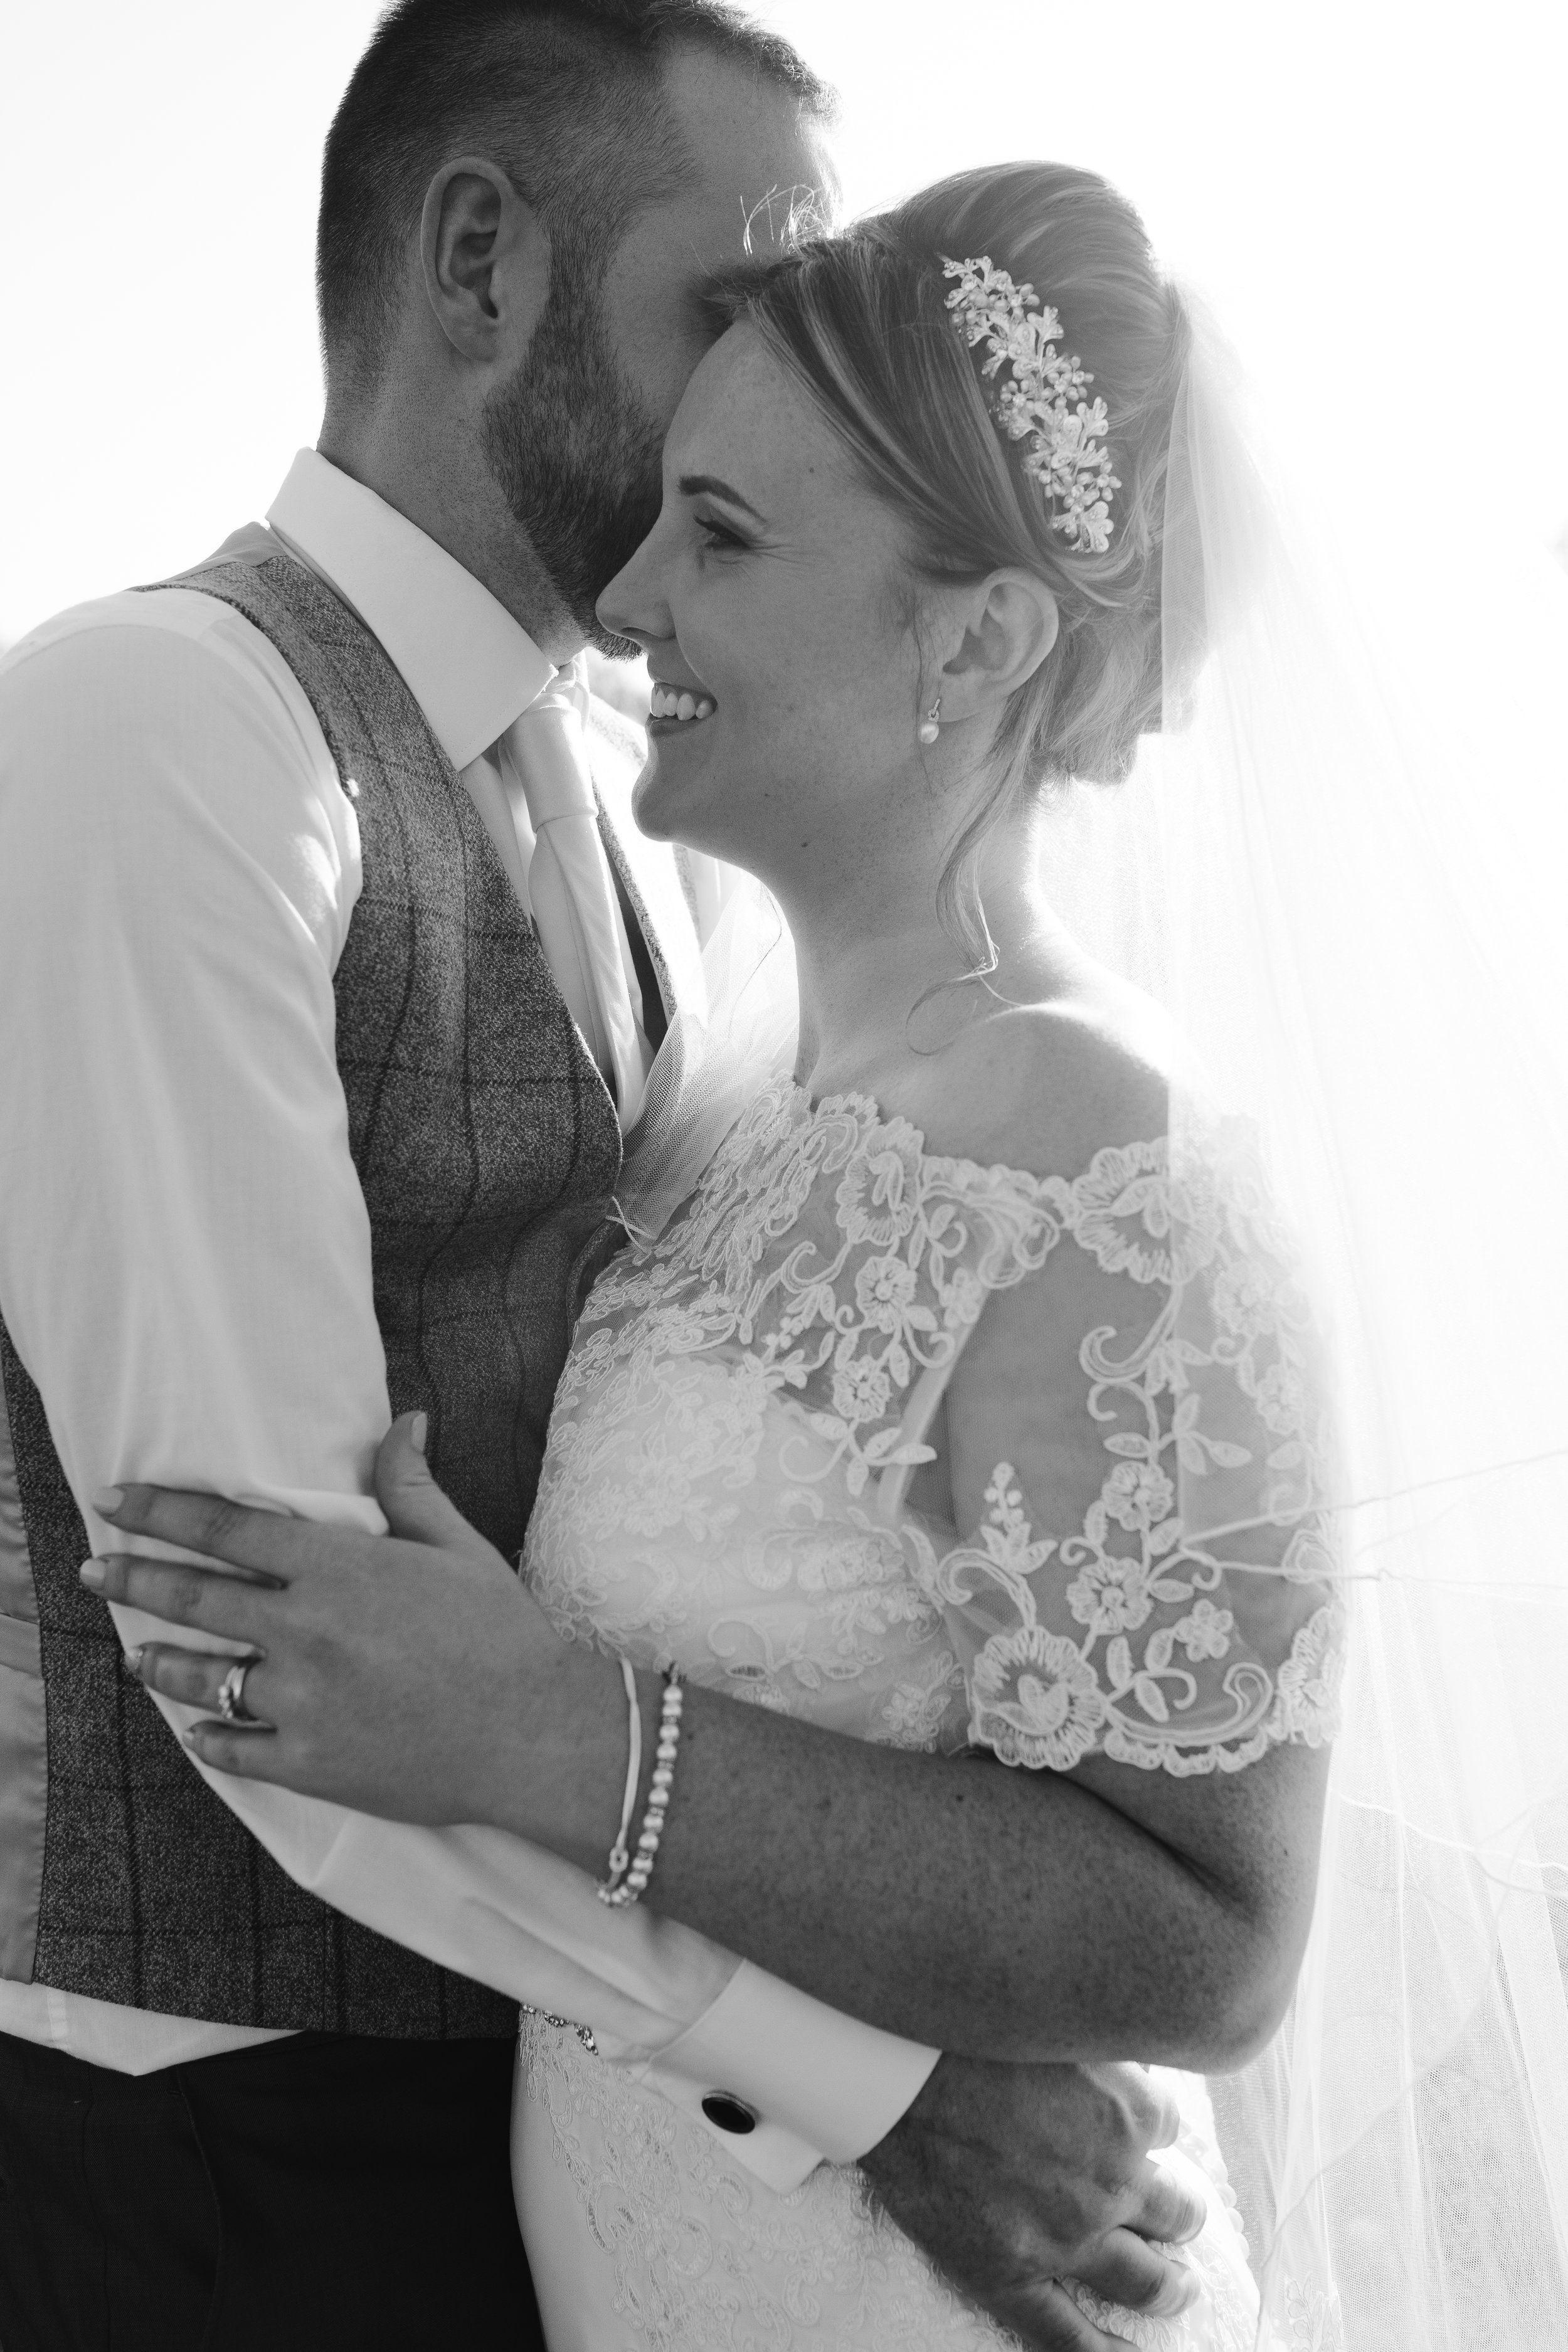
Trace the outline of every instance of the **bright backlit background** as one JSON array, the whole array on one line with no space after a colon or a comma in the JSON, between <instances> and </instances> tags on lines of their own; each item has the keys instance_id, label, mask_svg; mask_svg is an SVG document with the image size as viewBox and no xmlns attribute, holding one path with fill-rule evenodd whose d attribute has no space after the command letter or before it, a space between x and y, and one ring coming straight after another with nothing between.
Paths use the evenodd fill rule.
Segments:
<instances>
[{"instance_id":1,"label":"bright backlit background","mask_svg":"<svg viewBox=\"0 0 1568 2352\"><path fill-rule=\"evenodd\" d=\"M1452 574L1455 609L1479 596L1546 610L1562 587L1568 516L1568 309L1563 297L1568 10L1552 0L774 0L759 10L841 89L847 195L857 209L958 166L1019 154L1053 155L1101 168L1138 201L1167 260L1207 288L1272 400L1282 428L1330 486L1348 539L1376 548L1392 590L1438 562ZM295 448L316 436L321 394L311 299L312 226L320 148L333 106L376 13L369 0L81 0L72 8L16 12L0 44L0 178L6 233L0 266L0 645L63 604L188 564L267 504ZM1431 529L1432 557L1412 555L1410 516Z\"/></svg>"}]
</instances>

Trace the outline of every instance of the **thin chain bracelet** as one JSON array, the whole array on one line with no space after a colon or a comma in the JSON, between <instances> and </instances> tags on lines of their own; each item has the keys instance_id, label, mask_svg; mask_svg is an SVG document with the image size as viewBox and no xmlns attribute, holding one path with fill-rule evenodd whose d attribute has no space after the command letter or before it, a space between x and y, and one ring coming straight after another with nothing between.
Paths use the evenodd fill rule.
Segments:
<instances>
[{"instance_id":1,"label":"thin chain bracelet","mask_svg":"<svg viewBox=\"0 0 1568 2352\"><path fill-rule=\"evenodd\" d=\"M651 1876L665 1822L679 1739L684 1692L673 1668L666 1676L656 1749L656 1760L647 1803L636 1848L624 1876L617 1875L596 1889L602 1900L613 1907L625 1907L638 1901Z\"/></svg>"},{"instance_id":2,"label":"thin chain bracelet","mask_svg":"<svg viewBox=\"0 0 1568 2352\"><path fill-rule=\"evenodd\" d=\"M628 1706L628 1759L620 1823L616 1840L607 1859L607 1879L595 1886L601 1900L612 1901L627 1871L631 1859L627 1844L640 1774L642 1753L642 1723L634 1670L628 1659L622 1657L621 1665Z\"/></svg>"},{"instance_id":3,"label":"thin chain bracelet","mask_svg":"<svg viewBox=\"0 0 1568 2352\"><path fill-rule=\"evenodd\" d=\"M521 2003L520 2009L522 2017L539 2017L547 2027L573 2032L586 2051L595 2055L598 2055L598 2045L590 2027L569 2019L542 2011L531 2004Z\"/></svg>"}]
</instances>

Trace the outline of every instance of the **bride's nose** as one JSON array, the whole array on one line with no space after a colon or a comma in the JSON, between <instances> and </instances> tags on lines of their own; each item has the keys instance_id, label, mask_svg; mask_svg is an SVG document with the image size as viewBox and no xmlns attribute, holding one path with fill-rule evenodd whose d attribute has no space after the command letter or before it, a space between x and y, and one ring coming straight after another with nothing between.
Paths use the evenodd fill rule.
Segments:
<instances>
[{"instance_id":1,"label":"bride's nose","mask_svg":"<svg viewBox=\"0 0 1568 2352\"><path fill-rule=\"evenodd\" d=\"M600 594L595 608L600 622L610 633L642 642L673 636L674 631L661 578L663 568L658 557L659 524L658 524Z\"/></svg>"}]
</instances>

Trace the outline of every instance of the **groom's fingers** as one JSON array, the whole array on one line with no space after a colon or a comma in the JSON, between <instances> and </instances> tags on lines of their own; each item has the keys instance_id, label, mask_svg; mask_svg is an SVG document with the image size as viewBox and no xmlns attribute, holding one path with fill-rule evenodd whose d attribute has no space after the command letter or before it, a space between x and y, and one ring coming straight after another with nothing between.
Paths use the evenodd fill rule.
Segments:
<instances>
[{"instance_id":1,"label":"groom's fingers","mask_svg":"<svg viewBox=\"0 0 1568 2352\"><path fill-rule=\"evenodd\" d=\"M997 2314L1033 2352L1125 2352L1132 2338L1100 2328L1086 2315L1065 2288L1054 2279L1041 2281L1008 2301L1006 2309Z\"/></svg>"},{"instance_id":2,"label":"groom's fingers","mask_svg":"<svg viewBox=\"0 0 1568 2352\"><path fill-rule=\"evenodd\" d=\"M1161 2165L1146 2160L1140 2169L1134 2209L1124 2217L1123 2228L1141 2238L1165 2243L1181 2243L1197 2235L1207 2218L1207 2205L1200 2190L1185 2183Z\"/></svg>"},{"instance_id":3,"label":"groom's fingers","mask_svg":"<svg viewBox=\"0 0 1568 2352\"><path fill-rule=\"evenodd\" d=\"M1079 2260L1074 2274L1106 2301L1152 2317L1171 2317L1192 2305L1202 2290L1194 2272L1127 2230L1111 2231L1089 2259Z\"/></svg>"},{"instance_id":4,"label":"groom's fingers","mask_svg":"<svg viewBox=\"0 0 1568 2352\"><path fill-rule=\"evenodd\" d=\"M1147 2147L1163 2147L1175 2144L1181 2128L1181 2110L1167 2084L1152 2076L1145 2070L1130 2066L1117 2069L1124 2085L1133 2122Z\"/></svg>"}]
</instances>

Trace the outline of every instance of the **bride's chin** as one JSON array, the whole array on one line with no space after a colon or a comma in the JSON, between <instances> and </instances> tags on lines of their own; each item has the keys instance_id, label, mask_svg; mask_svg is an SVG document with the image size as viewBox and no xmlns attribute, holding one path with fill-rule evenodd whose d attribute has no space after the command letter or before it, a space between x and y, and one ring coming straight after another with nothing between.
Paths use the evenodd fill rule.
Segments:
<instances>
[{"instance_id":1,"label":"bride's chin","mask_svg":"<svg viewBox=\"0 0 1568 2352\"><path fill-rule=\"evenodd\" d=\"M751 866L744 845L734 840L734 825L724 826L705 795L678 796L670 793L645 793L643 781L639 781L632 798L632 815L639 832L650 840L668 842L729 864Z\"/></svg>"},{"instance_id":2,"label":"bride's chin","mask_svg":"<svg viewBox=\"0 0 1568 2352\"><path fill-rule=\"evenodd\" d=\"M667 840L676 837L674 827L668 820L667 805L671 797L666 780L660 777L657 748L650 745L647 760L633 788L631 805L633 818L639 831L651 839Z\"/></svg>"},{"instance_id":3,"label":"bride's chin","mask_svg":"<svg viewBox=\"0 0 1568 2352\"><path fill-rule=\"evenodd\" d=\"M700 773L681 774L679 762L666 762L661 757L661 746L657 739L650 741L647 759L632 792L632 814L638 829L650 839L691 841L690 824L700 825L710 797L710 789Z\"/></svg>"}]
</instances>

